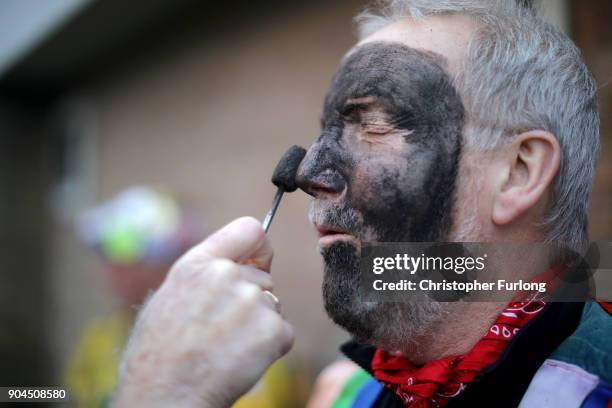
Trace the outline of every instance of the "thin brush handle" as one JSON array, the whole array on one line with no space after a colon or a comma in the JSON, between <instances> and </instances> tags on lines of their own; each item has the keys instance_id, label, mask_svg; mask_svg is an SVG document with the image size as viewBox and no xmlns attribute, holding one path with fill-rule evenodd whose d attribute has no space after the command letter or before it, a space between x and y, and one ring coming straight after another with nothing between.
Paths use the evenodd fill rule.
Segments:
<instances>
[{"instance_id":1,"label":"thin brush handle","mask_svg":"<svg viewBox=\"0 0 612 408\"><path fill-rule=\"evenodd\" d=\"M275 214L280 203L281 199L283 195L283 190L279 189L278 189L275 196L270 209L266 215L263 221L262 225L265 232L267 233L271 224L273 218Z\"/></svg>"}]
</instances>

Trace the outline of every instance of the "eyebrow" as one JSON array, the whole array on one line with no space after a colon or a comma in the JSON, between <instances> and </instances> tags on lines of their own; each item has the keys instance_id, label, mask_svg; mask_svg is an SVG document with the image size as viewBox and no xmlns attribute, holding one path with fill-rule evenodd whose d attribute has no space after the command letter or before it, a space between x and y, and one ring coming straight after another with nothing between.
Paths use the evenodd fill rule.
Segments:
<instances>
[{"instance_id":1,"label":"eyebrow","mask_svg":"<svg viewBox=\"0 0 612 408\"><path fill-rule=\"evenodd\" d=\"M347 99L343 105L341 111L341 115L351 110L356 109L366 109L374 105L378 102L378 98L374 96L365 96L367 97L353 98ZM320 126L324 128L324 114L319 117Z\"/></svg>"},{"instance_id":2,"label":"eyebrow","mask_svg":"<svg viewBox=\"0 0 612 408\"><path fill-rule=\"evenodd\" d=\"M347 99L339 110L342 115L347 115L351 112L357 109L366 110L379 103L378 97L372 96L364 96L366 97L352 98Z\"/></svg>"},{"instance_id":3,"label":"eyebrow","mask_svg":"<svg viewBox=\"0 0 612 408\"><path fill-rule=\"evenodd\" d=\"M376 103L378 99L374 96L365 96L367 97L355 98L347 99L343 106L343 110L351 109L356 108L366 108Z\"/></svg>"},{"instance_id":4,"label":"eyebrow","mask_svg":"<svg viewBox=\"0 0 612 408\"><path fill-rule=\"evenodd\" d=\"M347 116L356 110L361 110L365 111L373 107L380 106L380 101L378 97L371 95L373 96L367 96L355 98L347 98L340 108L336 108L335 111L342 116ZM325 113L319 117L320 126L323 128L325 123Z\"/></svg>"}]
</instances>

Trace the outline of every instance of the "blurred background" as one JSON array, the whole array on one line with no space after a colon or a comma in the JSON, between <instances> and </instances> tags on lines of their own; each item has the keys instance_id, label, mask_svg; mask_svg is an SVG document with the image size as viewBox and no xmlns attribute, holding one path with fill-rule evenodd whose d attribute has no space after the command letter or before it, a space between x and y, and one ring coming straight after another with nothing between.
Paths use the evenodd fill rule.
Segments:
<instances>
[{"instance_id":1,"label":"blurred background","mask_svg":"<svg viewBox=\"0 0 612 408\"><path fill-rule=\"evenodd\" d=\"M244 215L264 217L275 191L268 178L281 154L292 144L308 145L318 134L318 121L322 100L338 61L356 39L352 17L368 3L360 0L311 1L236 1L229 3L188 0L150 0L146 2L111 0L0 0L0 385L60 385L66 382L66 373L92 321L117 312L122 297L108 284L109 261L77 234L76 221L84 210L112 199L130 186L144 185L163 190L198 219L196 234L206 235L233 218ZM295 406L307 394L317 373L338 356L337 347L346 337L326 317L320 300L321 264L315 249L316 235L307 220L308 198L300 192L285 197L269 234L277 252L272 273L286 316L296 327L297 343L283 364L294 380ZM612 2L604 0L543 0L546 17L574 38L599 83L603 146L591 213L591 238L596 241L612 238L612 85Z\"/></svg>"}]
</instances>

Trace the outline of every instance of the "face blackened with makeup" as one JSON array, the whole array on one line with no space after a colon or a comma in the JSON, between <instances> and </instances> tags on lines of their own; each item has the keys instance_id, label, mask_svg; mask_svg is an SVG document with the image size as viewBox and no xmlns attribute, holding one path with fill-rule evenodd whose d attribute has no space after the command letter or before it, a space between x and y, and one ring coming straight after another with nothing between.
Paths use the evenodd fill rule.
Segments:
<instances>
[{"instance_id":1,"label":"face blackened with makeup","mask_svg":"<svg viewBox=\"0 0 612 408\"><path fill-rule=\"evenodd\" d=\"M300 168L298 179L299 186L313 196L311 219L322 235L320 246L325 264L323 292L326 309L331 318L361 340L387 348L395 348L404 336L417 334L415 329L438 315L439 305L421 303L417 304L367 303L359 301L359 242L441 241L446 238L451 227L454 204L454 192L461 149L464 109L460 98L444 68L445 60L440 55L408 47L399 43L376 42L361 45L345 58L334 78L325 100L322 121L322 133L310 148Z\"/></svg>"}]
</instances>

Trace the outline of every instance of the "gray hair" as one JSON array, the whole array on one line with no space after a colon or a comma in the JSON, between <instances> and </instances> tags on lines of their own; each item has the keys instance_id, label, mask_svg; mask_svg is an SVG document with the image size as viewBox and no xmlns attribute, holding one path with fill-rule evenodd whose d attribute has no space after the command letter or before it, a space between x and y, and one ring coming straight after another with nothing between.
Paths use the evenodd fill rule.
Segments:
<instances>
[{"instance_id":1,"label":"gray hair","mask_svg":"<svg viewBox=\"0 0 612 408\"><path fill-rule=\"evenodd\" d=\"M467 147L484 150L498 147L506 138L528 130L545 130L555 135L561 148L561 165L554 183L551 207L541 226L546 230L546 242L561 244L582 254L588 244L587 216L594 175L599 152L599 117L597 109L597 88L593 78L583 61L579 50L569 38L537 16L535 10L510 0L387 0L380 3L376 11L368 10L357 16L361 38L403 17L419 18L435 14L464 14L474 17L480 25L469 43L461 69L455 75L454 81L463 99L468 115L465 134Z\"/></svg>"}]
</instances>

